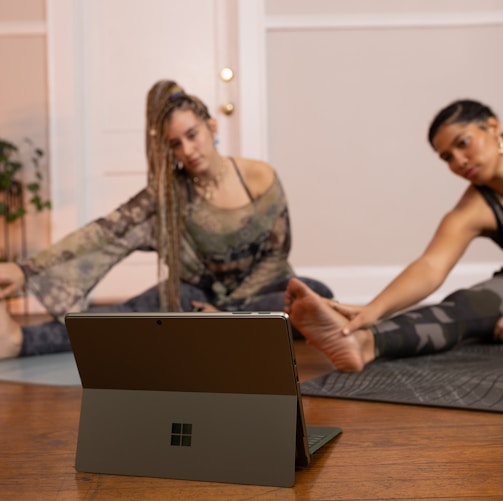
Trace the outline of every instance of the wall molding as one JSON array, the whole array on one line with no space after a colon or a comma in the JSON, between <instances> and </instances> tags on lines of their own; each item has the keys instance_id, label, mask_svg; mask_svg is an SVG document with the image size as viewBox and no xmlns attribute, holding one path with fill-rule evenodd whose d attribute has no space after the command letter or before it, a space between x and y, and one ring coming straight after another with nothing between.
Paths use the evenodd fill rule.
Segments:
<instances>
[{"instance_id":1,"label":"wall molding","mask_svg":"<svg viewBox=\"0 0 503 501\"><path fill-rule=\"evenodd\" d=\"M270 31L308 30L345 29L384 29L417 28L439 28L485 26L498 26L503 24L503 10L490 11L469 12L407 13L329 15L313 15L267 16L265 20L265 30Z\"/></svg>"},{"instance_id":2,"label":"wall molding","mask_svg":"<svg viewBox=\"0 0 503 501\"><path fill-rule=\"evenodd\" d=\"M44 21L38 22L0 22L0 37L27 36L42 36L46 35L47 31L47 27Z\"/></svg>"},{"instance_id":3,"label":"wall molding","mask_svg":"<svg viewBox=\"0 0 503 501\"><path fill-rule=\"evenodd\" d=\"M238 40L239 48L238 57L240 70L239 83L239 101L241 109L240 116L240 156L267 160L268 156L267 131L267 84L265 64L266 54L265 0L238 0Z\"/></svg>"},{"instance_id":4,"label":"wall molding","mask_svg":"<svg viewBox=\"0 0 503 501\"><path fill-rule=\"evenodd\" d=\"M82 28L84 17L84 3L66 0L46 0L48 32L47 37L47 53L49 116L49 146L51 154L51 198L52 202L51 221L51 241L55 242L82 224L81 216L84 204L84 191L80 188L85 182L85 141L83 124L86 106L83 79L86 63L82 48L83 39Z\"/></svg>"},{"instance_id":5,"label":"wall molding","mask_svg":"<svg viewBox=\"0 0 503 501\"><path fill-rule=\"evenodd\" d=\"M330 287L338 299L343 303L356 304L364 304L368 302L401 271L404 267L398 266L346 266L294 267L297 275L318 279ZM117 303L129 298L156 284L156 265L155 253L136 253L131 256L125 262L111 270L110 275L94 290L90 297L93 301L104 303L112 302ZM491 277L493 273L502 267L502 262L488 262L486 263L461 263L456 266L442 286L425 300L423 304L433 304L439 302L450 293L461 288L470 287ZM115 290L111 285L118 276L125 273L130 277L131 289L123 291L125 297L117 298ZM30 295L28 299L30 313L42 313L46 311L35 297ZM10 301L10 312L22 314L24 310L24 298L20 298Z\"/></svg>"},{"instance_id":6,"label":"wall molding","mask_svg":"<svg viewBox=\"0 0 503 501\"><path fill-rule=\"evenodd\" d=\"M240 104L242 108L240 122L241 156L269 160L268 136L264 118L267 117L267 76L266 72L267 50L267 35L273 32L300 30L305 31L334 29L398 29L402 28L419 29L503 26L503 9L487 11L459 12L391 13L384 14L332 15L301 15L283 16L267 15L266 11L265 0L238 0L239 57L241 73Z\"/></svg>"},{"instance_id":7,"label":"wall molding","mask_svg":"<svg viewBox=\"0 0 503 501\"><path fill-rule=\"evenodd\" d=\"M340 302L352 304L364 304L368 302L400 272L405 266L358 266L294 267L297 275L318 279L331 288ZM459 263L452 271L442 286L427 298L424 303L437 303L450 293L458 289L472 286L491 277L493 273L502 267L502 262L489 262L485 263Z\"/></svg>"}]
</instances>

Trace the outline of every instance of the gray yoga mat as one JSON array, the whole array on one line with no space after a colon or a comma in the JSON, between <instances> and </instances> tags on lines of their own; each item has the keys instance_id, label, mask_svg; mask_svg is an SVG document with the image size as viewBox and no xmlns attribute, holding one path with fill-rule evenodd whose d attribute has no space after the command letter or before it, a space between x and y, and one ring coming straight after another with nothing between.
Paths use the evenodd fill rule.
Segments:
<instances>
[{"instance_id":1,"label":"gray yoga mat","mask_svg":"<svg viewBox=\"0 0 503 501\"><path fill-rule=\"evenodd\" d=\"M368 365L361 373L348 374L335 371L300 384L303 395L430 406L499 412L503 412L503 344L468 344L440 354L391 360L380 360Z\"/></svg>"},{"instance_id":2,"label":"gray yoga mat","mask_svg":"<svg viewBox=\"0 0 503 501\"><path fill-rule=\"evenodd\" d=\"M81 385L79 376L74 357L72 352L61 353L28 357L24 357L0 361L0 381L5 381L63 386L79 386Z\"/></svg>"}]
</instances>

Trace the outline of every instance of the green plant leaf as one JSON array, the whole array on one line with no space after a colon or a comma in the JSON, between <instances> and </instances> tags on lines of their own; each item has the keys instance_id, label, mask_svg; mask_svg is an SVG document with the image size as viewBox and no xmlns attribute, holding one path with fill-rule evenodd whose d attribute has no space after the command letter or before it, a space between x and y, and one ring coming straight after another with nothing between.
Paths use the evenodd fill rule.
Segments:
<instances>
[{"instance_id":1,"label":"green plant leaf","mask_svg":"<svg viewBox=\"0 0 503 501\"><path fill-rule=\"evenodd\" d=\"M39 191L40 189L40 184L38 183L32 182L34 183L30 183L26 184L26 189L34 193Z\"/></svg>"},{"instance_id":2,"label":"green plant leaf","mask_svg":"<svg viewBox=\"0 0 503 501\"><path fill-rule=\"evenodd\" d=\"M2 191L7 194L3 202L0 202L0 217L3 217L9 223L13 222L25 215L27 211L26 205L21 207L17 206L19 200L22 200L21 195L25 189L34 195L26 202L31 205L38 211L51 208L51 204L50 200L42 200L39 194L43 177L39 161L44 155L43 150L35 146L32 140L28 138L24 138L24 143L30 149L26 156L21 155L21 148L17 145L7 140L0 138L0 195ZM28 173L23 177L34 176L35 181L24 183L16 177L22 171ZM9 199L13 201L10 207L8 203ZM30 159L23 162L23 158ZM27 172L31 168L31 172Z\"/></svg>"}]
</instances>

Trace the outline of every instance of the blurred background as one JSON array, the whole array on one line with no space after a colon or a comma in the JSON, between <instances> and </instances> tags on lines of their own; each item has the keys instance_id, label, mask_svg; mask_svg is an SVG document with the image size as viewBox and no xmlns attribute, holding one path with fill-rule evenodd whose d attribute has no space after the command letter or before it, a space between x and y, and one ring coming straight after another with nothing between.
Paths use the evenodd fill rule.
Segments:
<instances>
[{"instance_id":1,"label":"blurred background","mask_svg":"<svg viewBox=\"0 0 503 501\"><path fill-rule=\"evenodd\" d=\"M430 121L439 109L457 98L474 98L489 104L498 115L503 116L503 67L499 53L503 45L503 0L349 0L72 0L0 0L0 51L2 66L0 85L0 138L20 144L26 136L42 149L43 195L51 200L52 208L38 213L30 209L24 219L28 253L36 252L83 224L109 212L143 188L147 180L144 147L145 100L149 87L159 79L174 79L206 102L219 123L220 150L225 154L258 158L271 162L281 177L290 203L293 237L291 261L298 272L315 276L330 284L341 301L365 302L424 249L442 215L455 204L466 184L452 175L427 144L426 135ZM137 254L115 268L93 294L96 300L115 300L132 295L155 283L155 255ZM434 301L451 289L487 278L500 265L500 252L490 240L474 243L443 287L429 299ZM33 174L25 168L26 184Z\"/></svg>"}]
</instances>

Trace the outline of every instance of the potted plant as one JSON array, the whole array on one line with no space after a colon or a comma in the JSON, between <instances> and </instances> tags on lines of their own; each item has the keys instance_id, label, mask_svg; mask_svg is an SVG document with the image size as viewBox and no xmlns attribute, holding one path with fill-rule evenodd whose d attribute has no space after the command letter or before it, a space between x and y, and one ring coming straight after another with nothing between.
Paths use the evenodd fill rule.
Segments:
<instances>
[{"instance_id":1,"label":"potted plant","mask_svg":"<svg viewBox=\"0 0 503 501\"><path fill-rule=\"evenodd\" d=\"M27 211L23 194L25 188L29 195L27 203L32 205L38 212L51 207L51 200L43 200L41 196L41 183L43 179L43 175L40 166L40 160L44 154L42 150L36 147L30 139L24 139L24 144L27 148L26 155L27 159L23 160L19 146L9 141L0 138L0 217L4 218L6 223L12 223L23 217ZM24 183L18 178L22 170L31 167L33 170L34 181Z\"/></svg>"},{"instance_id":2,"label":"potted plant","mask_svg":"<svg viewBox=\"0 0 503 501\"><path fill-rule=\"evenodd\" d=\"M40 161L44 154L42 150L36 147L30 139L25 139L18 145L10 141L0 138L0 219L3 237L0 235L0 261L12 261L27 254L26 241L26 233L24 217L30 205L38 212L51 207L51 202L42 198L41 191L43 176ZM29 177L30 181L26 181Z\"/></svg>"}]
</instances>

